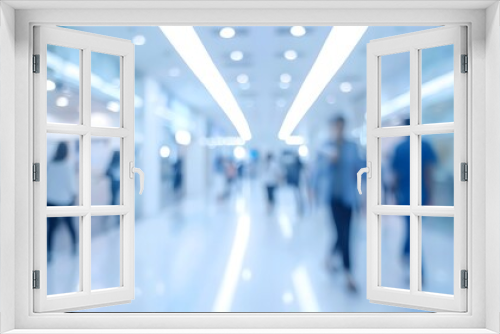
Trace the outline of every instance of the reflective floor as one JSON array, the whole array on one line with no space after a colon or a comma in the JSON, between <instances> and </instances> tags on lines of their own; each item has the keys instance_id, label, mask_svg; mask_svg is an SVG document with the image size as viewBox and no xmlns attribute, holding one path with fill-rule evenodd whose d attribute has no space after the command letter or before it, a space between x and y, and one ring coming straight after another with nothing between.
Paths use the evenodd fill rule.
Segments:
<instances>
[{"instance_id":1,"label":"reflective floor","mask_svg":"<svg viewBox=\"0 0 500 334\"><path fill-rule=\"evenodd\" d=\"M265 209L262 185L258 180L247 180L240 183L228 200L222 202L209 194L206 199L188 195L184 200L167 202L162 213L150 219L136 221L136 297L133 303L91 310L101 312L209 312L213 311L258 312L414 312L408 309L372 304L366 298L366 231L365 218L362 213L355 213L351 238L353 275L357 284L357 292L348 291L342 270L327 270L325 263L334 235L330 216L324 206L308 207L303 215L298 215L292 190L284 186L278 190L276 211L270 213ZM117 257L112 253L118 232L116 222L108 217L107 227L93 233L92 250L102 256L93 257L92 288L107 287L116 285L116 276L109 273L119 271L118 262L110 260ZM383 239L391 241L383 245L382 271L388 267L390 274L383 278L385 286L402 287L409 285L407 271L400 254L404 237L403 224L396 217L384 222ZM53 257L49 263L49 292L74 291L76 280L64 274L70 265L77 270L78 261L71 253L71 242L66 228L58 228ZM444 250L453 241L437 231L434 238L423 239L435 248L437 240ZM433 292L447 282L446 278L433 275L426 285ZM452 261L440 261L439 256L425 258L425 266L432 270L444 263L453 266ZM446 274L447 268L440 268Z\"/></svg>"}]
</instances>

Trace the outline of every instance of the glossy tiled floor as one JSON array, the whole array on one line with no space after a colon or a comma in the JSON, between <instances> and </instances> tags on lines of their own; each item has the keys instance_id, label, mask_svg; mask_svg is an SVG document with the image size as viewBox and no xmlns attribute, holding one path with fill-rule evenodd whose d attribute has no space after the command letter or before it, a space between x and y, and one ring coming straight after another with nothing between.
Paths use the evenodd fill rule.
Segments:
<instances>
[{"instance_id":1,"label":"glossy tiled floor","mask_svg":"<svg viewBox=\"0 0 500 334\"><path fill-rule=\"evenodd\" d=\"M333 272L326 270L325 259L334 236L328 212L323 208L308 209L302 217L297 215L291 190L284 187L278 192L278 203L274 213L268 214L264 204L263 191L257 181L248 181L226 201L220 202L213 195L208 198L187 198L176 203L167 204L159 215L136 221L136 297L133 303L91 310L102 312L209 312L213 311L258 312L408 312L413 310L373 304L366 299L366 235L364 214L357 212L354 217L351 238L353 273L358 286L357 294L348 291L341 271ZM106 287L116 285L116 273L119 269L116 222L111 218L102 221L103 229L93 234L92 251L100 256L92 256L92 287ZM390 218L383 232L383 239L391 241L384 245L382 267L388 286L408 286L408 276L401 258L401 247L403 240L403 225L400 218ZM49 265L49 292L69 291L77 285L73 276L55 274L69 271L63 268L77 268L75 257L70 255L68 233L61 227L57 232L55 250ZM428 257L425 266L431 269L439 265L443 272L437 277L429 278L429 286L438 290L447 283L446 273L453 264L444 254L440 257ZM448 234L437 231L424 241L438 247L452 248L453 243Z\"/></svg>"}]
</instances>

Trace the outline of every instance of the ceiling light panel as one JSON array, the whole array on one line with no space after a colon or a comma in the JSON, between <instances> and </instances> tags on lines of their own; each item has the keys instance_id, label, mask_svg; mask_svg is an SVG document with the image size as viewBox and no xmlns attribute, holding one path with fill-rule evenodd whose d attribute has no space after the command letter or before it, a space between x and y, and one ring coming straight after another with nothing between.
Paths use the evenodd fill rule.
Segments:
<instances>
[{"instance_id":1,"label":"ceiling light panel","mask_svg":"<svg viewBox=\"0 0 500 334\"><path fill-rule=\"evenodd\" d=\"M339 26L332 28L315 62L303 83L284 120L278 135L279 139L285 139L290 136L298 124L314 103L327 85L332 79L348 58L355 47L364 34L368 27L366 26Z\"/></svg>"},{"instance_id":2,"label":"ceiling light panel","mask_svg":"<svg viewBox=\"0 0 500 334\"><path fill-rule=\"evenodd\" d=\"M183 60L205 87L220 107L228 117L236 129L239 135L245 140L250 140L252 136L248 123L241 109L227 84L221 75L200 39L198 35L192 26L161 26L160 29Z\"/></svg>"}]
</instances>

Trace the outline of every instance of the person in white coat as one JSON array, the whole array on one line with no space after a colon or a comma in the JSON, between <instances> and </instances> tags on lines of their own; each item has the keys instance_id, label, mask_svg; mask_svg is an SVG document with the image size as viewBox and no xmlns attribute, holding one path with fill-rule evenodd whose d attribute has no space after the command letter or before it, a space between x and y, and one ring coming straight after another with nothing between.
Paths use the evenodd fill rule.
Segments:
<instances>
[{"instance_id":1,"label":"person in white coat","mask_svg":"<svg viewBox=\"0 0 500 334\"><path fill-rule=\"evenodd\" d=\"M263 180L266 192L267 206L268 212L272 212L274 210L276 199L275 193L278 186L281 181L282 176L282 172L280 167L273 154L269 153L266 158L263 176Z\"/></svg>"}]
</instances>

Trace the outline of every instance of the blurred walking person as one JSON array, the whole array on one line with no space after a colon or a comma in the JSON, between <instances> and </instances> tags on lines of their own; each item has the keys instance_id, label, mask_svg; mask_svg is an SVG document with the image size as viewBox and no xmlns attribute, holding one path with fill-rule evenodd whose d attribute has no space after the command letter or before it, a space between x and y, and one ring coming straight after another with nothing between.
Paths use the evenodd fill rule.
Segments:
<instances>
[{"instance_id":1,"label":"blurred walking person","mask_svg":"<svg viewBox=\"0 0 500 334\"><path fill-rule=\"evenodd\" d=\"M357 146L354 142L347 140L344 135L345 124L345 120L343 116L336 116L330 120L329 125L330 138L323 146L322 150L327 166L327 181L328 191L327 196L333 221L337 235L337 240L332 244L331 252L327 260L327 267L330 269L337 269L335 266L335 258L338 253L342 260L348 290L355 293L357 289L351 269L350 237L352 213L355 206L357 197L355 193L356 185L356 173L362 165L361 159L359 158Z\"/></svg>"},{"instance_id":2,"label":"blurred walking person","mask_svg":"<svg viewBox=\"0 0 500 334\"><path fill-rule=\"evenodd\" d=\"M173 180L172 185L174 194L176 199L180 199L182 197L183 193L183 185L184 181L183 170L183 158L179 156L173 164L172 167Z\"/></svg>"},{"instance_id":3,"label":"blurred walking person","mask_svg":"<svg viewBox=\"0 0 500 334\"><path fill-rule=\"evenodd\" d=\"M410 137L406 136L396 147L392 158L391 167L393 173L395 198L398 205L410 205ZM422 189L421 205L431 205L432 183L432 175L434 167L437 161L436 153L430 144L426 141L422 139L421 145ZM402 252L402 261L409 264L410 244L410 217L405 215L405 237ZM406 126L410 126L410 119L405 119L402 125ZM422 263L422 277L424 271Z\"/></svg>"},{"instance_id":4,"label":"blurred walking person","mask_svg":"<svg viewBox=\"0 0 500 334\"><path fill-rule=\"evenodd\" d=\"M114 151L109 165L106 171L106 175L110 180L110 192L111 196L110 205L120 205L120 151Z\"/></svg>"},{"instance_id":5,"label":"blurred walking person","mask_svg":"<svg viewBox=\"0 0 500 334\"><path fill-rule=\"evenodd\" d=\"M69 157L69 151L68 144L64 142L60 142L57 147L54 157L47 165L47 178L50 182L47 182L47 206L71 206L75 204L77 190L76 187L76 175ZM77 237L75 228L72 217L51 217L47 219L47 244L48 260L50 261L52 254L54 235L59 226L66 226L70 235L72 242L72 250L75 255L77 251Z\"/></svg>"},{"instance_id":6,"label":"blurred walking person","mask_svg":"<svg viewBox=\"0 0 500 334\"><path fill-rule=\"evenodd\" d=\"M301 184L303 168L304 166L298 154L295 154L292 158L292 160L288 167L287 176L287 182L292 188L295 198L297 211L299 215L303 215L303 204L302 189Z\"/></svg>"},{"instance_id":7,"label":"blurred walking person","mask_svg":"<svg viewBox=\"0 0 500 334\"><path fill-rule=\"evenodd\" d=\"M273 154L269 153L266 158L263 175L263 179L265 187L267 203L267 210L270 214L274 209L276 201L276 191L279 185L282 176L280 167Z\"/></svg>"}]
</instances>

